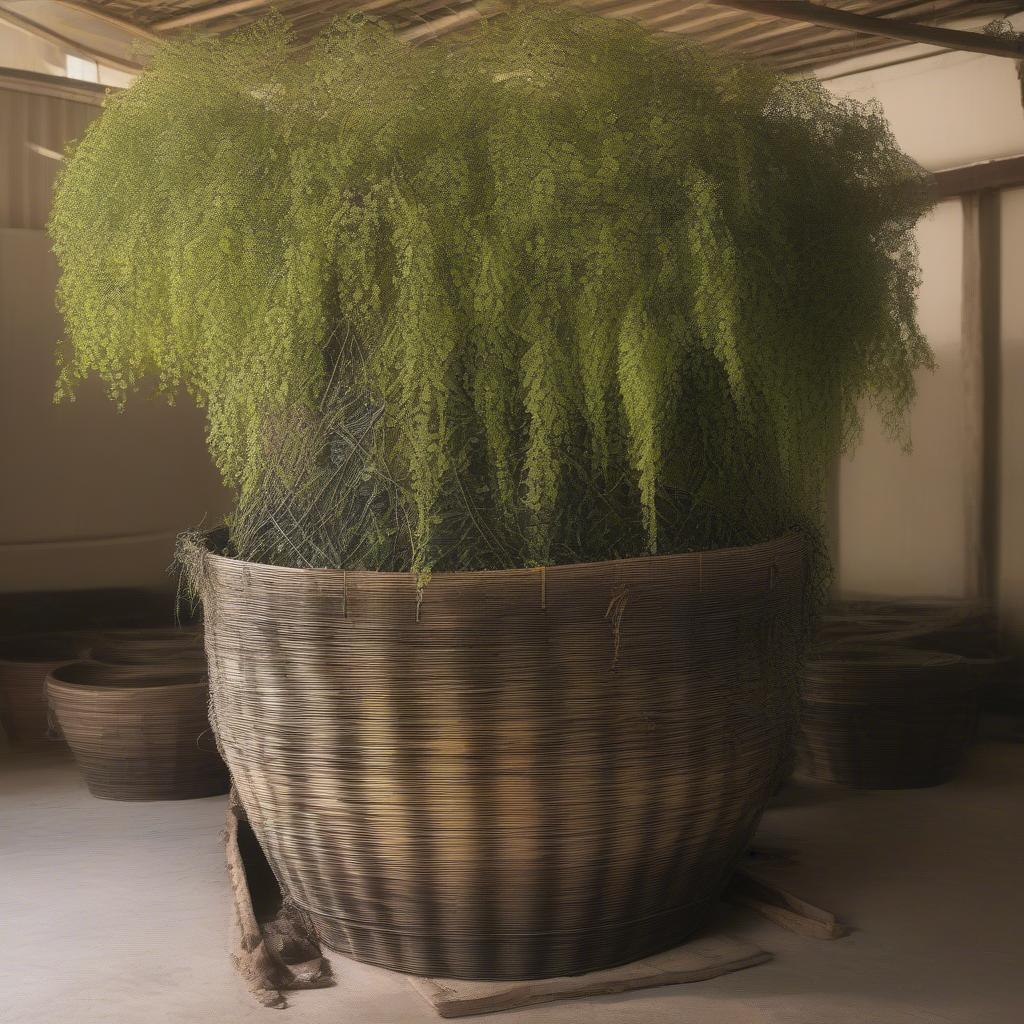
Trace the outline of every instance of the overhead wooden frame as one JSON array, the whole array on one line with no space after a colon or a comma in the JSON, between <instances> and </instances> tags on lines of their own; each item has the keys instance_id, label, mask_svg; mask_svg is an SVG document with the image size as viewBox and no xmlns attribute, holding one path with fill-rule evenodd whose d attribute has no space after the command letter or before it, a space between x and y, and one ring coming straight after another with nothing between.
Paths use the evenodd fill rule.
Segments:
<instances>
[{"instance_id":1,"label":"overhead wooden frame","mask_svg":"<svg viewBox=\"0 0 1024 1024\"><path fill-rule=\"evenodd\" d=\"M1024 59L1024 43L1017 39L982 33L957 30L863 14L825 6L808 0L704 0L709 4L734 10L821 26L881 36L948 49L974 52L1018 60Z\"/></svg>"},{"instance_id":2,"label":"overhead wooden frame","mask_svg":"<svg viewBox=\"0 0 1024 1024\"><path fill-rule=\"evenodd\" d=\"M1020 186L1024 186L1024 155L966 165L936 172L934 178L938 199L944 199L967 194Z\"/></svg>"},{"instance_id":3,"label":"overhead wooden frame","mask_svg":"<svg viewBox=\"0 0 1024 1024\"><path fill-rule=\"evenodd\" d=\"M162 32L191 26L269 6L272 0L227 0L227 2L215 3L197 10L188 12L155 22L151 26L154 30Z\"/></svg>"},{"instance_id":4,"label":"overhead wooden frame","mask_svg":"<svg viewBox=\"0 0 1024 1024\"><path fill-rule=\"evenodd\" d=\"M98 62L115 69L131 74L139 73L142 65L102 52L72 36L54 30L7 8L0 7L0 22L5 22L59 47L66 53Z\"/></svg>"},{"instance_id":5,"label":"overhead wooden frame","mask_svg":"<svg viewBox=\"0 0 1024 1024\"><path fill-rule=\"evenodd\" d=\"M1024 0L740 0L562 0L575 7L605 17L630 19L653 32L679 35L716 49L763 61L785 73L802 73L853 57L871 54L909 42L924 42L1016 57L1015 40L940 27L958 19L993 19L1024 12ZM211 34L227 33L257 20L273 9L292 24L298 46L303 46L336 17L363 11L388 24L408 39L426 43L449 34L463 32L477 22L499 13L509 0L143 0L46 0L46 4L89 12L137 37L166 37L193 30ZM70 23L63 25L50 17L43 26L88 45L91 40ZM0 10L18 10L18 3L0 0Z\"/></svg>"}]
</instances>

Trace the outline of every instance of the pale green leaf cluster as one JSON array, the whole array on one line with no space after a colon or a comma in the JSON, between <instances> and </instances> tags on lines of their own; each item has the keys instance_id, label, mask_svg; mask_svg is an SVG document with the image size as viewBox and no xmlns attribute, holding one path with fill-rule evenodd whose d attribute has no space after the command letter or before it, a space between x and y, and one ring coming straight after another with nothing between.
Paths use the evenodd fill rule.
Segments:
<instances>
[{"instance_id":1,"label":"pale green leaf cluster","mask_svg":"<svg viewBox=\"0 0 1024 1024\"><path fill-rule=\"evenodd\" d=\"M816 529L828 464L857 434L861 401L873 400L897 432L914 393L914 371L931 360L914 315L918 270L912 228L929 203L926 177L898 149L878 110L832 99L814 82L797 81L614 21L532 3L452 42L414 48L366 18L340 22L297 57L284 23L272 17L234 36L168 42L133 88L112 98L72 155L59 181L51 228L63 272L59 296L69 332L59 391L96 372L119 401L150 380L169 398L184 387L207 411L211 454L240 499L232 527L239 555L283 564L399 569L480 568L608 558L758 541L790 528Z\"/></svg>"}]
</instances>

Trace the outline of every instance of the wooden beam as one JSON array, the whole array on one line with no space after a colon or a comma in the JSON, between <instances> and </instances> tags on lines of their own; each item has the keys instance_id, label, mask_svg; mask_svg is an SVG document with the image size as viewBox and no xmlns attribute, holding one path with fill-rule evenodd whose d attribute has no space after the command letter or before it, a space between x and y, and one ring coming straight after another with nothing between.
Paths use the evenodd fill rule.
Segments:
<instances>
[{"instance_id":1,"label":"wooden beam","mask_svg":"<svg viewBox=\"0 0 1024 1024\"><path fill-rule=\"evenodd\" d=\"M140 39L151 41L158 38L153 32L126 19L113 15L82 0L55 0L62 6L79 11L88 17L106 23Z\"/></svg>"},{"instance_id":2,"label":"wooden beam","mask_svg":"<svg viewBox=\"0 0 1024 1024\"><path fill-rule=\"evenodd\" d=\"M998 562L1000 417L999 230L999 194L995 192L974 192L963 195L962 360L964 383L964 432L965 598L994 605L997 596Z\"/></svg>"},{"instance_id":3,"label":"wooden beam","mask_svg":"<svg viewBox=\"0 0 1024 1024\"><path fill-rule=\"evenodd\" d=\"M941 28L908 21L875 17L824 6L804 0L704 0L709 4L755 14L818 25L830 28L871 35L877 35L954 50L963 50L1018 60L1024 59L1024 44L1017 40L979 33Z\"/></svg>"},{"instance_id":4,"label":"wooden beam","mask_svg":"<svg viewBox=\"0 0 1024 1024\"><path fill-rule=\"evenodd\" d=\"M939 198L944 199L969 193L994 190L1011 187L1024 186L1024 155L966 165L936 172L934 178Z\"/></svg>"},{"instance_id":5,"label":"wooden beam","mask_svg":"<svg viewBox=\"0 0 1024 1024\"><path fill-rule=\"evenodd\" d=\"M108 87L95 83L87 82L18 69L0 68L0 89L54 97L75 102L101 107L108 91L120 91L112 87Z\"/></svg>"},{"instance_id":6,"label":"wooden beam","mask_svg":"<svg viewBox=\"0 0 1024 1024\"><path fill-rule=\"evenodd\" d=\"M487 14L474 5L453 13L414 25L401 30L397 33L404 41L411 42L438 38L474 22L486 20Z\"/></svg>"},{"instance_id":7,"label":"wooden beam","mask_svg":"<svg viewBox=\"0 0 1024 1024\"><path fill-rule=\"evenodd\" d=\"M13 25L32 35L39 37L58 46L67 53L88 59L112 68L136 75L142 70L141 65L111 56L73 39L56 32L22 15L0 6L0 20Z\"/></svg>"},{"instance_id":8,"label":"wooden beam","mask_svg":"<svg viewBox=\"0 0 1024 1024\"><path fill-rule=\"evenodd\" d=\"M230 2L215 3L207 7L184 14L156 22L151 26L154 30L164 32L222 18L256 8L268 6L272 0L230 0Z\"/></svg>"}]
</instances>

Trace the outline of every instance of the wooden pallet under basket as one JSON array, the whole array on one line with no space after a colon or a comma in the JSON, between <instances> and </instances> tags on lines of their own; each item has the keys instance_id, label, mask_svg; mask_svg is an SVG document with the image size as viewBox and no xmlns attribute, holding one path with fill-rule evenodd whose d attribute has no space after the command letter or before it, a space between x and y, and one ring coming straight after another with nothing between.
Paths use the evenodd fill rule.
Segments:
<instances>
[{"instance_id":1,"label":"wooden pallet under basket","mask_svg":"<svg viewBox=\"0 0 1024 1024\"><path fill-rule=\"evenodd\" d=\"M54 717L70 747L90 792L98 798L129 801L184 799L209 796L228 792L228 773L216 749L207 714L208 688L203 672L178 664L129 668L78 661L53 670L47 678L47 692Z\"/></svg>"},{"instance_id":2,"label":"wooden pallet under basket","mask_svg":"<svg viewBox=\"0 0 1024 1024\"><path fill-rule=\"evenodd\" d=\"M247 815L289 899L311 917L324 943L356 958L414 974L470 978L519 979L583 973L644 957L688 938L712 910L760 819L794 730L803 573L803 539L793 534L770 543L735 549L539 569L436 574L421 592L412 574L289 569L246 563L196 548L190 552L204 602L214 727Z\"/></svg>"}]
</instances>

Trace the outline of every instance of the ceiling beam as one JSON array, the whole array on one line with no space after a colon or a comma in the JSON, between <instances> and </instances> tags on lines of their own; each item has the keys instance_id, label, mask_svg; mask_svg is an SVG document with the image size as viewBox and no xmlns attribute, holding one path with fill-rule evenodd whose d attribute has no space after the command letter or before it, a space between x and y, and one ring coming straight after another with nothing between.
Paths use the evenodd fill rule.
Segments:
<instances>
[{"instance_id":1,"label":"ceiling beam","mask_svg":"<svg viewBox=\"0 0 1024 1024\"><path fill-rule=\"evenodd\" d=\"M938 171L934 175L937 197L943 199L974 192L1024 186L1024 156L1015 156Z\"/></svg>"},{"instance_id":2,"label":"ceiling beam","mask_svg":"<svg viewBox=\"0 0 1024 1024\"><path fill-rule=\"evenodd\" d=\"M210 6L184 14L153 23L152 28L157 31L163 32L198 24L218 19L257 8L269 6L272 0L229 0L229 2L214 3Z\"/></svg>"},{"instance_id":3,"label":"ceiling beam","mask_svg":"<svg viewBox=\"0 0 1024 1024\"><path fill-rule=\"evenodd\" d=\"M486 20L487 16L478 6L474 5L447 15L429 20L423 21L398 31L399 37L408 42L412 42L436 38L478 21Z\"/></svg>"},{"instance_id":4,"label":"ceiling beam","mask_svg":"<svg viewBox=\"0 0 1024 1024\"><path fill-rule=\"evenodd\" d=\"M157 38L153 32L124 18L112 14L87 2L80 0L55 0L62 6L79 11L87 16L115 27L138 38L151 41Z\"/></svg>"},{"instance_id":5,"label":"ceiling beam","mask_svg":"<svg viewBox=\"0 0 1024 1024\"><path fill-rule=\"evenodd\" d=\"M22 15L0 6L0 20L16 26L24 31L54 44L70 54L92 60L99 64L132 74L140 73L141 65L109 55L85 44L56 32Z\"/></svg>"},{"instance_id":6,"label":"ceiling beam","mask_svg":"<svg viewBox=\"0 0 1024 1024\"><path fill-rule=\"evenodd\" d=\"M963 50L1018 60L1024 59L1024 43L1017 40L979 33L941 28L903 20L890 19L854 13L803 0L704 0L712 5L765 16L803 22L830 28L897 39L954 50Z\"/></svg>"}]
</instances>

